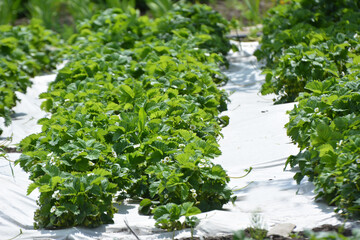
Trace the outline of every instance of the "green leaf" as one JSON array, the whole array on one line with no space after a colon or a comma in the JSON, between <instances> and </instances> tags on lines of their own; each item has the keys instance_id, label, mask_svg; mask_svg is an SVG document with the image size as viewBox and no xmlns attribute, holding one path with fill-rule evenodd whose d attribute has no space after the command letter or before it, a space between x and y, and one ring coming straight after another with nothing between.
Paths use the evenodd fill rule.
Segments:
<instances>
[{"instance_id":1,"label":"green leaf","mask_svg":"<svg viewBox=\"0 0 360 240\"><path fill-rule=\"evenodd\" d=\"M332 105L334 101L336 101L339 97L336 95L333 95L329 96L325 96L321 98L321 101L329 105Z\"/></svg>"},{"instance_id":2,"label":"green leaf","mask_svg":"<svg viewBox=\"0 0 360 240\"><path fill-rule=\"evenodd\" d=\"M41 193L45 192L49 192L53 190L49 185L43 185L39 188L39 192Z\"/></svg>"},{"instance_id":3,"label":"green leaf","mask_svg":"<svg viewBox=\"0 0 360 240\"><path fill-rule=\"evenodd\" d=\"M130 147L130 143L128 143L128 141L124 139L121 140L113 145L113 147L114 151L118 154L116 155L121 155L124 151L126 148Z\"/></svg>"},{"instance_id":4,"label":"green leaf","mask_svg":"<svg viewBox=\"0 0 360 240\"><path fill-rule=\"evenodd\" d=\"M324 93L324 88L322 82L318 81L312 81L307 84L305 88L315 93L321 94Z\"/></svg>"},{"instance_id":5,"label":"green leaf","mask_svg":"<svg viewBox=\"0 0 360 240\"><path fill-rule=\"evenodd\" d=\"M225 180L225 179L227 176L226 172L223 169L220 165L216 165L212 167L211 170L207 175L209 178L214 179L221 180Z\"/></svg>"},{"instance_id":6,"label":"green leaf","mask_svg":"<svg viewBox=\"0 0 360 240\"><path fill-rule=\"evenodd\" d=\"M133 90L127 85L121 85L120 88L121 91L126 94L131 98L133 99L135 96L135 94Z\"/></svg>"},{"instance_id":7,"label":"green leaf","mask_svg":"<svg viewBox=\"0 0 360 240\"><path fill-rule=\"evenodd\" d=\"M199 208L195 207L194 207L192 202L186 202L181 205L181 211L182 209L181 215L186 216L190 216L195 215L201 213L201 210Z\"/></svg>"},{"instance_id":8,"label":"green leaf","mask_svg":"<svg viewBox=\"0 0 360 240\"><path fill-rule=\"evenodd\" d=\"M158 193L159 186L161 182L159 181L154 181L156 182L152 182L150 185L149 190L151 198L154 198Z\"/></svg>"},{"instance_id":9,"label":"green leaf","mask_svg":"<svg viewBox=\"0 0 360 240\"><path fill-rule=\"evenodd\" d=\"M140 108L139 113L139 119L138 123L139 131L140 133L144 132L145 128L145 125L147 116L145 111L144 108Z\"/></svg>"},{"instance_id":10,"label":"green leaf","mask_svg":"<svg viewBox=\"0 0 360 240\"><path fill-rule=\"evenodd\" d=\"M149 214L151 214L151 207L153 204L151 200L149 199L144 199L140 202L139 211L140 213L148 215Z\"/></svg>"},{"instance_id":11,"label":"green leaf","mask_svg":"<svg viewBox=\"0 0 360 240\"><path fill-rule=\"evenodd\" d=\"M332 140L336 140L340 138L341 138L341 134L332 130L326 123L320 122L316 125L316 132L311 135L311 140L313 145L315 146L328 143Z\"/></svg>"},{"instance_id":12,"label":"green leaf","mask_svg":"<svg viewBox=\"0 0 360 240\"><path fill-rule=\"evenodd\" d=\"M337 71L327 68L324 68L324 71L327 72L328 72L337 77L339 77L339 75Z\"/></svg>"},{"instance_id":13,"label":"green leaf","mask_svg":"<svg viewBox=\"0 0 360 240\"><path fill-rule=\"evenodd\" d=\"M31 183L28 187L27 191L27 195L32 194L30 193L38 187L40 186L36 183L35 182Z\"/></svg>"},{"instance_id":14,"label":"green leaf","mask_svg":"<svg viewBox=\"0 0 360 240\"><path fill-rule=\"evenodd\" d=\"M55 176L51 178L51 184L53 190L57 185L58 184L63 182L64 180L59 176Z\"/></svg>"},{"instance_id":15,"label":"green leaf","mask_svg":"<svg viewBox=\"0 0 360 240\"><path fill-rule=\"evenodd\" d=\"M166 218L170 213L167 206L170 206L175 205L170 203L165 206L160 206L156 208L153 211L155 221L156 220L162 218Z\"/></svg>"},{"instance_id":16,"label":"green leaf","mask_svg":"<svg viewBox=\"0 0 360 240\"><path fill-rule=\"evenodd\" d=\"M102 181L103 180L106 178L102 177L97 177L97 178L92 181L91 181L90 185L100 185Z\"/></svg>"},{"instance_id":17,"label":"green leaf","mask_svg":"<svg viewBox=\"0 0 360 240\"><path fill-rule=\"evenodd\" d=\"M189 160L191 155L191 153L184 153L176 155L175 159L177 160L181 167L181 168L185 168L194 169L196 167L195 163Z\"/></svg>"},{"instance_id":18,"label":"green leaf","mask_svg":"<svg viewBox=\"0 0 360 240\"><path fill-rule=\"evenodd\" d=\"M102 168L97 168L93 170L92 173L94 173L96 175L103 176L107 176L112 175L111 172L108 171Z\"/></svg>"},{"instance_id":19,"label":"green leaf","mask_svg":"<svg viewBox=\"0 0 360 240\"><path fill-rule=\"evenodd\" d=\"M225 127L229 125L230 119L228 116L221 116L220 119L222 126Z\"/></svg>"},{"instance_id":20,"label":"green leaf","mask_svg":"<svg viewBox=\"0 0 360 240\"><path fill-rule=\"evenodd\" d=\"M359 65L360 63L360 56L356 55L358 56L354 56L353 58L353 62L355 65Z\"/></svg>"},{"instance_id":21,"label":"green leaf","mask_svg":"<svg viewBox=\"0 0 360 240\"><path fill-rule=\"evenodd\" d=\"M326 144L321 145L318 147L320 154L319 156L322 157L329 152L333 152L334 150L332 146L330 144L326 143Z\"/></svg>"},{"instance_id":22,"label":"green leaf","mask_svg":"<svg viewBox=\"0 0 360 240\"><path fill-rule=\"evenodd\" d=\"M102 151L96 150L91 150L86 152L88 153L85 155L84 156L85 159L92 160L98 160L100 156L101 152Z\"/></svg>"}]
</instances>

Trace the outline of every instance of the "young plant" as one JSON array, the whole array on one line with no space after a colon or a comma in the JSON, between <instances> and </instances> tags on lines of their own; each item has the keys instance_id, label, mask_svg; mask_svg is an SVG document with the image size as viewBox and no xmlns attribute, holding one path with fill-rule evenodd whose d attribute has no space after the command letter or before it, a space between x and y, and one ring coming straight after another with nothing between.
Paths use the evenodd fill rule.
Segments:
<instances>
[{"instance_id":1,"label":"young plant","mask_svg":"<svg viewBox=\"0 0 360 240\"><path fill-rule=\"evenodd\" d=\"M168 231L180 230L186 228L194 228L199 222L198 218L194 215L201 213L200 209L194 206L192 202L186 202L180 205L169 203L158 207L153 210L154 218L156 221L156 226L160 228L165 229Z\"/></svg>"}]
</instances>

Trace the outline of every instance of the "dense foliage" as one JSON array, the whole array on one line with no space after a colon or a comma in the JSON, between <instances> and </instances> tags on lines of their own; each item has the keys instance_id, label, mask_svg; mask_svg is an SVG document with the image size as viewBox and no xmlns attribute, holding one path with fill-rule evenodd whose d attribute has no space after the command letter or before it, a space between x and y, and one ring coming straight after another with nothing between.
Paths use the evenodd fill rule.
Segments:
<instances>
[{"instance_id":1,"label":"dense foliage","mask_svg":"<svg viewBox=\"0 0 360 240\"><path fill-rule=\"evenodd\" d=\"M287 239L298 239L319 240L356 240L360 238L360 230L355 228L351 230L351 236L349 236L349 234L350 233L339 230L339 232L332 231L330 232L321 232L323 231L318 232L307 230L303 232L290 234L290 237ZM266 238L262 237L260 238L256 235L261 233L257 232L250 233L250 235L255 235L253 236L248 236L249 234L247 234L245 230L240 230L235 232L233 236L233 240L255 240L260 239L269 240L273 238L272 236ZM266 234L266 230L262 230L265 231Z\"/></svg>"},{"instance_id":2,"label":"dense foliage","mask_svg":"<svg viewBox=\"0 0 360 240\"><path fill-rule=\"evenodd\" d=\"M14 27L9 25L0 25L0 117L4 118L6 127L11 123L12 108L15 106L18 99L15 93L17 91L25 93L27 88L32 84L28 77L33 77L41 71L47 71L53 69L60 60L59 55L59 49L57 49L61 44L58 36L51 31L45 29L36 22L32 22L29 26L18 26ZM0 135L2 131L0 128Z\"/></svg>"},{"instance_id":3,"label":"dense foliage","mask_svg":"<svg viewBox=\"0 0 360 240\"><path fill-rule=\"evenodd\" d=\"M125 13L118 9L110 9L79 24L79 33L70 39L74 48L68 53L69 62L59 73L47 92L40 95L44 100L43 109L52 113L50 118L41 119L42 132L28 136L19 144L23 152L17 163L28 172L33 183L29 187L29 193L36 188L40 190L39 207L35 214L36 228L60 228L80 225L92 227L111 222L116 210L112 202L126 198L141 199L140 211L145 214L153 213L159 227L170 230L196 225L197 221L192 215L204 211L220 208L232 199L232 191L225 186L229 178L221 166L212 163L211 159L221 154L217 141L222 127L228 123L228 117L218 117L219 113L226 109L227 93L216 86L227 81L219 69L219 64L224 64L224 55L231 47L225 37L229 25L220 15L203 5L187 6L182 4L165 16L152 20L134 10ZM185 216L185 222L180 222L180 216Z\"/></svg>"},{"instance_id":4,"label":"dense foliage","mask_svg":"<svg viewBox=\"0 0 360 240\"><path fill-rule=\"evenodd\" d=\"M315 80L321 81L333 77L338 77L349 73L346 64L353 61L355 51L354 46L354 35L358 29L360 22L360 5L359 1L345 0L328 1L324 0L294 0L289 4L279 5L269 11L269 17L264 20L263 37L261 43L261 48L255 54L258 58L266 60L266 67L264 71L266 75L266 81L261 90L262 94L274 93L278 95L277 103L294 101L300 92L306 91L304 88L307 82Z\"/></svg>"},{"instance_id":5,"label":"dense foliage","mask_svg":"<svg viewBox=\"0 0 360 240\"><path fill-rule=\"evenodd\" d=\"M294 178L299 182L306 176L316 185L316 197L336 206L338 212L348 217L359 217L360 207L360 177L359 138L360 116L359 112L360 100L359 94L360 86L360 52L359 21L360 17L359 2L342 0L332 1L317 1L304 0L293 2L289 5L277 7L271 11L271 17L265 22L263 46L257 53L258 58L266 58L267 66L266 71L266 82L263 86L263 93L274 92L281 95L279 101L292 101L297 97L298 104L289 112L291 121L286 125L288 134L301 150L298 155L290 157L287 162L292 168L298 165L299 169Z\"/></svg>"},{"instance_id":6,"label":"dense foliage","mask_svg":"<svg viewBox=\"0 0 360 240\"><path fill-rule=\"evenodd\" d=\"M76 31L75 26L77 22L91 17L98 12L103 11L109 8L119 8L126 12L133 8L139 9L141 13L157 17L162 16L174 8L177 1L169 0L45 0L2 0L0 3L0 25L3 24L17 25L34 19L40 20L42 25L46 28L60 33L62 37L66 39L72 35ZM186 2L196 2L191 0Z\"/></svg>"}]
</instances>

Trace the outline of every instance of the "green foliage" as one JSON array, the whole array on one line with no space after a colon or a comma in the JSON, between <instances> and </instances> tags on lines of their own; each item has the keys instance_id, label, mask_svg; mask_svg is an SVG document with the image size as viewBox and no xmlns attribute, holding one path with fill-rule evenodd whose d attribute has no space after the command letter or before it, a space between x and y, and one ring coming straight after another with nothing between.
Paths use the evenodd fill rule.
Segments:
<instances>
[{"instance_id":1,"label":"green foliage","mask_svg":"<svg viewBox=\"0 0 360 240\"><path fill-rule=\"evenodd\" d=\"M160 17L164 15L170 11L173 7L173 5L174 5L172 0L146 0L146 3L149 8L151 12L154 17Z\"/></svg>"},{"instance_id":2,"label":"green foliage","mask_svg":"<svg viewBox=\"0 0 360 240\"><path fill-rule=\"evenodd\" d=\"M132 9L136 7L136 1L134 0L106 0L106 1L107 8L121 8L124 12L128 12L131 8Z\"/></svg>"},{"instance_id":3,"label":"green foliage","mask_svg":"<svg viewBox=\"0 0 360 240\"><path fill-rule=\"evenodd\" d=\"M311 82L306 87L313 93L308 95L304 94L298 105L290 113L290 121L287 125L289 135L295 143L296 141L302 151L296 156L289 157L288 163L292 166L299 165L300 170L294 177L299 183L303 177L307 176L313 181L316 186L317 198L321 198L330 204L336 205L339 212L354 217L358 217L358 210L360 206L358 202L360 191L358 186L360 174L358 166L360 162L358 159L359 151L356 145L359 137L359 133L357 129L360 123L358 104L359 100L359 80L357 76L360 72L357 71L356 77L352 79L350 75L338 79L329 80L322 82Z\"/></svg>"},{"instance_id":4,"label":"green foliage","mask_svg":"<svg viewBox=\"0 0 360 240\"><path fill-rule=\"evenodd\" d=\"M4 0L0 1L0 25L6 24L10 24L14 22L16 20L17 16L17 11L20 5L21 1L22 0Z\"/></svg>"},{"instance_id":5,"label":"green foliage","mask_svg":"<svg viewBox=\"0 0 360 240\"><path fill-rule=\"evenodd\" d=\"M252 24L260 24L262 20L262 18L260 10L260 0L244 0L244 6L247 6L245 7L241 7L247 10L244 11L244 17L249 20Z\"/></svg>"},{"instance_id":6,"label":"green foliage","mask_svg":"<svg viewBox=\"0 0 360 240\"><path fill-rule=\"evenodd\" d=\"M59 26L59 19L58 12L62 3L62 1L58 0L30 0L27 4L27 8L29 12L32 19L36 19L40 20L40 21L46 29L57 29Z\"/></svg>"},{"instance_id":7,"label":"green foliage","mask_svg":"<svg viewBox=\"0 0 360 240\"><path fill-rule=\"evenodd\" d=\"M195 215L201 213L200 209L194 207L192 202L186 202L180 205L178 205L173 203L169 203L165 205L157 207L153 210L154 216L155 221L156 219L156 226L160 228L165 229L169 231L180 230L188 227L193 228L197 225L199 221L197 217L191 215ZM185 217L182 223L180 217Z\"/></svg>"},{"instance_id":8,"label":"green foliage","mask_svg":"<svg viewBox=\"0 0 360 240\"><path fill-rule=\"evenodd\" d=\"M56 80L49 87L48 92L41 94L43 109L52 113L50 118L41 119L42 132L28 136L19 144L23 152L17 163L28 172L33 183L29 187L29 193L36 188L40 189L39 209L35 214L36 228L59 228L73 226L97 226L103 223L111 223L114 210L113 201L125 198L143 199L139 210L145 214L154 213L160 227L170 230L195 226L197 220L189 215L213 209L221 209L223 205L233 199L231 190L226 187L229 178L221 166L212 163L211 159L221 154L217 140L221 135L220 131L227 119L218 117L221 111L226 110L227 94L216 85L226 81L226 77L219 71L219 65L224 62L222 52L230 45L225 38L228 23L206 6L176 7L174 11L163 17L152 20L132 9L127 12L117 9L109 9L78 25L79 33L69 40L74 46L68 53L69 62L58 74ZM195 20L193 26L184 24L190 20L190 14ZM216 42L228 43L217 47ZM185 222L179 220L180 216L185 216Z\"/></svg>"},{"instance_id":9,"label":"green foliage","mask_svg":"<svg viewBox=\"0 0 360 240\"><path fill-rule=\"evenodd\" d=\"M288 134L294 142L298 144L300 151L299 155L289 157L287 163L292 167L298 166L299 170L294 177L298 183L306 176L315 184L316 198L336 206L336 211L347 217L359 218L360 202L360 173L359 168L360 164L358 143L359 135L359 78L360 74L359 61L359 47L360 39L358 35L359 15L359 3L355 1L338 0L329 2L325 1L296 0L288 5L281 5L270 11L271 17L265 21L263 44L261 50L256 53L259 59L266 59L267 67L264 71L266 75L266 81L262 89L262 93L274 93L279 94L278 102L297 100L299 103L289 112L290 120L286 126Z\"/></svg>"},{"instance_id":10,"label":"green foliage","mask_svg":"<svg viewBox=\"0 0 360 240\"><path fill-rule=\"evenodd\" d=\"M322 81L330 77L348 74L346 64L354 59L354 47L358 43L353 41L353 37L358 29L360 16L358 3L351 1L345 1L341 0L328 2L329 1L301 0L296 0L284 5L279 5L269 11L269 16L264 21L264 35L262 39L261 49L257 50L255 54L259 60L263 58L266 62L266 67L264 71L266 75L266 81L261 90L262 94L274 93L278 95L277 103L294 101L300 92L306 91L304 88L307 82L317 80Z\"/></svg>"},{"instance_id":11,"label":"green foliage","mask_svg":"<svg viewBox=\"0 0 360 240\"><path fill-rule=\"evenodd\" d=\"M303 236L307 239L312 240L355 240L359 239L360 235L360 233L359 229L353 229L352 232L352 236L348 237L344 236L342 233L330 232L321 232L305 231ZM247 237L245 231L243 230L239 230L234 233L233 238L235 240L252 240L267 239L271 239L269 238L268 238ZM295 235L294 239L300 238L304 238L302 236L298 237L299 236Z\"/></svg>"},{"instance_id":12,"label":"green foliage","mask_svg":"<svg viewBox=\"0 0 360 240\"><path fill-rule=\"evenodd\" d=\"M344 236L342 233L326 232L317 232L309 231L305 232L305 236L308 237L309 240L335 240L333 239L339 240L355 240L360 238L360 233L359 229L353 229L352 232L352 236L348 237Z\"/></svg>"},{"instance_id":13,"label":"green foliage","mask_svg":"<svg viewBox=\"0 0 360 240\"><path fill-rule=\"evenodd\" d=\"M174 6L174 9L165 16L155 19L151 25L148 16L140 16L139 11L131 10L124 15L122 10L118 9L109 9L101 13L94 15L91 20L81 23L78 28L79 34L70 39L70 43L76 41L80 42L84 41L84 45L97 41L106 44L110 42L124 48L129 48L134 47L134 43L142 38L148 43L155 39L164 41L165 43L170 41L174 38L183 40L193 38L194 46L207 50L210 53L216 53L226 55L231 48L230 44L226 37L227 32L229 32L229 23L221 15L205 5L188 5L180 4ZM113 18L111 14L122 14L121 17ZM88 38L90 35L92 37L89 42Z\"/></svg>"},{"instance_id":14,"label":"green foliage","mask_svg":"<svg viewBox=\"0 0 360 240\"><path fill-rule=\"evenodd\" d=\"M41 71L47 71L55 68L57 62L59 62L59 55L61 43L58 38L53 32L46 30L35 21L27 26L19 26L13 27L9 25L0 25L0 117L4 117L6 126L10 124L11 120L12 109L18 100L15 93L17 91L25 93L27 88L32 84L28 77L33 77Z\"/></svg>"}]
</instances>

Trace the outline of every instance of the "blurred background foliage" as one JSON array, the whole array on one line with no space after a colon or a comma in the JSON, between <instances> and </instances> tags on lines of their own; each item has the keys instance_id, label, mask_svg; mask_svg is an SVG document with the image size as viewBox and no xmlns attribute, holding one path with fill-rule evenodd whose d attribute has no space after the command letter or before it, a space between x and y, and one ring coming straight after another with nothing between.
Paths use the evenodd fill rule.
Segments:
<instances>
[{"instance_id":1,"label":"blurred background foliage","mask_svg":"<svg viewBox=\"0 0 360 240\"><path fill-rule=\"evenodd\" d=\"M51 29L59 33L66 39L71 36L74 32L76 22L89 18L97 12L113 7L120 8L124 11L128 11L132 7L140 10L141 14L147 14L154 17L158 17L170 10L177 1L169 0L0 0L0 25L7 24L15 25L26 24L32 19L39 19L47 29ZM285 2L282 0L186 0L187 2L208 4L229 20L235 19L239 22L238 26L241 27L260 24L264 15L266 10L277 4Z\"/></svg>"}]
</instances>

